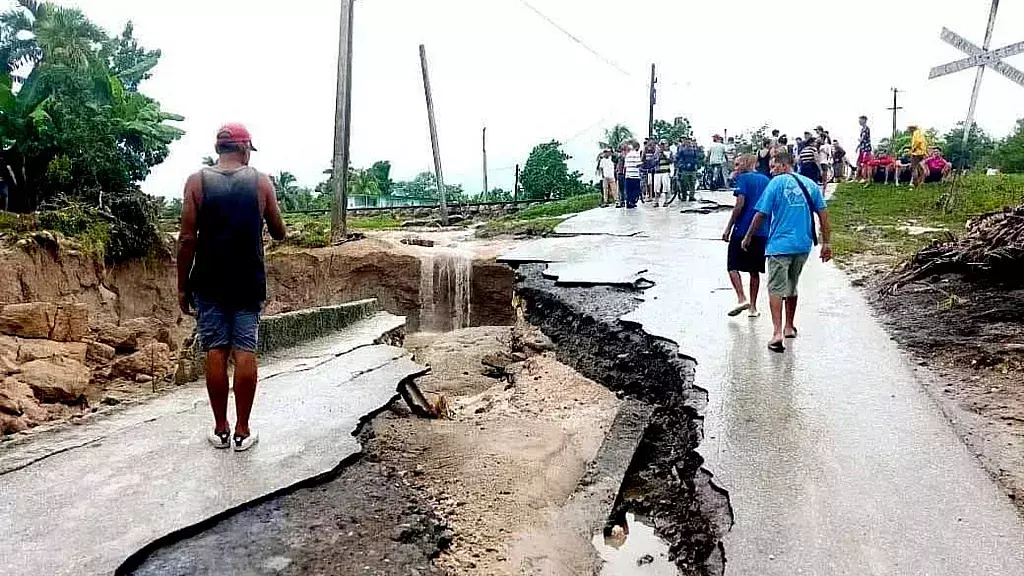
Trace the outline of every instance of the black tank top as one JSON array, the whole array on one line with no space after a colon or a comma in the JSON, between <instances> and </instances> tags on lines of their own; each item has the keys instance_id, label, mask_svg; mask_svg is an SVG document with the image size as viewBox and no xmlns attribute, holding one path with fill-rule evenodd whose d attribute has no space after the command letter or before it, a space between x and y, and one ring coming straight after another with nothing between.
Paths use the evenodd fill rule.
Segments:
<instances>
[{"instance_id":1,"label":"black tank top","mask_svg":"<svg viewBox=\"0 0 1024 576\"><path fill-rule=\"evenodd\" d=\"M771 153L762 156L759 151L757 159L757 171L762 174L770 176L770 165Z\"/></svg>"},{"instance_id":2,"label":"black tank top","mask_svg":"<svg viewBox=\"0 0 1024 576\"><path fill-rule=\"evenodd\" d=\"M201 173L202 197L198 215L198 231L195 261L190 277L190 289L200 298L230 309L243 310L257 309L266 299L266 278L263 247L263 220L259 200L259 174L254 168L246 167L234 171L222 172L214 168L205 168Z\"/></svg>"}]
</instances>

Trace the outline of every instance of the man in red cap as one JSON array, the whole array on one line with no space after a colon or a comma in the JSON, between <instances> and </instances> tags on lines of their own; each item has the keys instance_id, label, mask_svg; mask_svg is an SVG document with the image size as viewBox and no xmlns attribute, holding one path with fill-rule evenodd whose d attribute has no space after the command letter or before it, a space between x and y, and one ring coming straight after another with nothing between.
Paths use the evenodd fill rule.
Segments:
<instances>
[{"instance_id":1,"label":"man in red cap","mask_svg":"<svg viewBox=\"0 0 1024 576\"><path fill-rule=\"evenodd\" d=\"M189 316L195 310L197 317L197 331L206 356L206 382L216 425L207 438L216 448L234 447L235 451L248 451L258 440L258 436L248 425L257 387L257 338L260 313L266 298L266 281L263 245L264 221L274 239L284 239L286 232L273 186L268 176L249 166L250 154L255 151L249 131L242 124L227 124L218 131L216 145L219 162L190 176L185 185L178 258L178 297L181 311ZM229 390L228 361L233 352L235 361L234 386L237 419L233 436L227 414Z\"/></svg>"}]
</instances>

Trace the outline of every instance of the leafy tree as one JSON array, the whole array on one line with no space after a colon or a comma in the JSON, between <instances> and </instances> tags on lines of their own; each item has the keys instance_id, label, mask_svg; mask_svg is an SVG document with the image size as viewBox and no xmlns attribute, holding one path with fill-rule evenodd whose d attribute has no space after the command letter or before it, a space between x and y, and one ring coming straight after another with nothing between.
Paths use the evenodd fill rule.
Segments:
<instances>
[{"instance_id":1,"label":"leafy tree","mask_svg":"<svg viewBox=\"0 0 1024 576\"><path fill-rule=\"evenodd\" d=\"M959 122L956 128L948 132L943 136L946 146L945 150L946 158L958 168L963 165L969 168L975 167L992 153L995 147L995 142L986 132L975 124L970 132L966 149L963 146L963 122Z\"/></svg>"},{"instance_id":2,"label":"leafy tree","mask_svg":"<svg viewBox=\"0 0 1024 576\"><path fill-rule=\"evenodd\" d=\"M202 164L205 166L210 167L215 166L217 162L218 161L211 156L205 156L202 160Z\"/></svg>"},{"instance_id":3,"label":"leafy tree","mask_svg":"<svg viewBox=\"0 0 1024 576\"><path fill-rule=\"evenodd\" d=\"M387 197L391 195L394 184L390 176L391 168L391 163L388 161L377 161L369 169L370 174L375 178L379 188L380 196Z\"/></svg>"},{"instance_id":4,"label":"leafy tree","mask_svg":"<svg viewBox=\"0 0 1024 576\"><path fill-rule=\"evenodd\" d=\"M298 210L296 198L299 190L296 177L291 172L283 171L278 174L270 177L272 183L274 187L277 200L282 210L287 212Z\"/></svg>"},{"instance_id":5,"label":"leafy tree","mask_svg":"<svg viewBox=\"0 0 1024 576\"><path fill-rule=\"evenodd\" d=\"M427 199L431 201L438 201L436 177L433 172L425 171L416 175L413 180L394 183L394 194L400 193L404 197L416 199ZM460 203L464 201L466 196L461 185L445 184L447 203Z\"/></svg>"},{"instance_id":6,"label":"leafy tree","mask_svg":"<svg viewBox=\"0 0 1024 576\"><path fill-rule=\"evenodd\" d=\"M604 140L598 143L602 149L609 148L615 150L619 150L623 144L635 138L632 132L626 125L618 124L609 129L605 129Z\"/></svg>"},{"instance_id":7,"label":"leafy tree","mask_svg":"<svg viewBox=\"0 0 1024 576\"><path fill-rule=\"evenodd\" d=\"M689 120L684 117L676 117L672 123L662 120L655 120L653 127L654 129L654 139L659 140L663 139L673 144L678 142L682 138L687 137L692 137L692 128Z\"/></svg>"},{"instance_id":8,"label":"leafy tree","mask_svg":"<svg viewBox=\"0 0 1024 576\"><path fill-rule=\"evenodd\" d=\"M535 146L524 165L520 178L524 199L563 198L589 192L588 185L581 181L582 174L578 172L569 173L567 162L571 157L564 153L559 142L552 141Z\"/></svg>"},{"instance_id":9,"label":"leafy tree","mask_svg":"<svg viewBox=\"0 0 1024 576\"><path fill-rule=\"evenodd\" d=\"M994 165L998 166L1002 172L1009 173L1019 173L1024 172L1024 119L1019 119L1016 124L1016 128L1014 132L1003 140L998 147L992 158Z\"/></svg>"},{"instance_id":10,"label":"leafy tree","mask_svg":"<svg viewBox=\"0 0 1024 576\"><path fill-rule=\"evenodd\" d=\"M184 133L166 122L183 120L180 116L163 112L157 102L138 92L138 85L155 66L160 53L147 51L135 42L129 26L118 38L110 38L79 10L31 0L18 0L18 6L0 15L0 164L10 191L10 210L27 212L65 202L78 202L107 211L116 221L111 231L109 255L115 259L144 254L156 243L156 203L139 190L137 184L168 155L168 146Z\"/></svg>"},{"instance_id":11,"label":"leafy tree","mask_svg":"<svg viewBox=\"0 0 1024 576\"><path fill-rule=\"evenodd\" d=\"M153 69L157 64L161 55L161 50L149 51L142 47L134 37L134 30L133 23L129 21L125 26L120 36L113 38L105 44L102 54L108 61L110 69L122 82L126 90L137 91L139 84L143 81L151 78Z\"/></svg>"},{"instance_id":12,"label":"leafy tree","mask_svg":"<svg viewBox=\"0 0 1024 576\"><path fill-rule=\"evenodd\" d=\"M349 196L358 196L377 197L381 196L381 187L372 169L351 169L348 184L348 192Z\"/></svg>"},{"instance_id":13,"label":"leafy tree","mask_svg":"<svg viewBox=\"0 0 1024 576\"><path fill-rule=\"evenodd\" d=\"M513 200L513 194L511 191L507 191L501 188L493 188L488 192L487 197L484 201L491 202L509 202Z\"/></svg>"}]
</instances>

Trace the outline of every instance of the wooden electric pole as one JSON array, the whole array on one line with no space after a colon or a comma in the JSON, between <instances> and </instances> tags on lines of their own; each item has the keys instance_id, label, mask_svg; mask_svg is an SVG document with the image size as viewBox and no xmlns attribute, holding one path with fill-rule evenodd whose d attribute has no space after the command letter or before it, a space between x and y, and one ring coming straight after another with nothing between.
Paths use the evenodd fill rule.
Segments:
<instances>
[{"instance_id":1,"label":"wooden electric pole","mask_svg":"<svg viewBox=\"0 0 1024 576\"><path fill-rule=\"evenodd\" d=\"M520 183L520 165L516 163L515 168L515 176L513 192L513 201L516 202L518 201L518 194Z\"/></svg>"},{"instance_id":2,"label":"wooden electric pole","mask_svg":"<svg viewBox=\"0 0 1024 576\"><path fill-rule=\"evenodd\" d=\"M347 241L347 185L349 161L351 113L352 62L354 0L341 0L341 7L339 47L334 150L332 166L332 180L334 196L332 211L331 238L333 245Z\"/></svg>"},{"instance_id":3,"label":"wooden electric pole","mask_svg":"<svg viewBox=\"0 0 1024 576\"><path fill-rule=\"evenodd\" d=\"M425 46L421 44L419 48L429 127L434 162L435 174L438 191L442 225L448 226L448 214L446 196L446 191L443 178L442 169L436 125L432 95Z\"/></svg>"},{"instance_id":4,"label":"wooden electric pole","mask_svg":"<svg viewBox=\"0 0 1024 576\"><path fill-rule=\"evenodd\" d=\"M893 93L893 106L887 110L892 111L892 134L890 144L890 148L894 149L889 151L896 155L895 144L898 131L897 116L898 111L904 108L898 106L898 95L901 91L894 87L891 89Z\"/></svg>"},{"instance_id":5,"label":"wooden electric pole","mask_svg":"<svg viewBox=\"0 0 1024 576\"><path fill-rule=\"evenodd\" d=\"M656 65L652 63L651 68L650 99L649 97L649 130L648 137L653 139L654 135L654 110L657 98L656 86L657 82L656 73Z\"/></svg>"},{"instance_id":6,"label":"wooden electric pole","mask_svg":"<svg viewBox=\"0 0 1024 576\"><path fill-rule=\"evenodd\" d=\"M487 201L489 192L488 179L487 156L487 129L485 126L482 131L483 135L482 137L483 145L482 152L483 150L483 201Z\"/></svg>"}]
</instances>

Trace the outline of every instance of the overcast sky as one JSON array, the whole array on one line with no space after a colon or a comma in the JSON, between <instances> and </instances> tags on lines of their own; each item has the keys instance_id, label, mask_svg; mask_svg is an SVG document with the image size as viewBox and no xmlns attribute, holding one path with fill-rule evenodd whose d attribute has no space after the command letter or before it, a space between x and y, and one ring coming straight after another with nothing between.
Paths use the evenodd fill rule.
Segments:
<instances>
[{"instance_id":1,"label":"overcast sky","mask_svg":"<svg viewBox=\"0 0 1024 576\"><path fill-rule=\"evenodd\" d=\"M858 114L870 115L876 139L890 133L891 86L902 88L900 127L910 122L947 129L965 117L974 72L928 81L929 68L962 57L937 37L944 25L981 45L991 0L710 0L532 0L528 1L631 75L626 75L599 59L516 0L356 0L352 153L354 166L366 166L378 159L391 160L395 178L408 178L432 166L417 48L423 42L429 55L445 177L473 194L481 189L480 129L488 126L490 185L511 189L514 163L524 161L533 145L553 138L565 142L574 167L590 175L602 129L622 121L639 133L646 132L648 75L652 61L660 68L658 118L690 117L701 142L725 128L733 134L766 123L793 135L820 123L849 145L856 137ZM248 123L259 151L252 162L265 172L292 171L303 185L315 186L332 155L339 0L173 0L68 0L113 33L131 19L142 43L165 54L154 76L142 89L167 109L185 116L186 137L173 145L170 157L143 186L152 194L179 195L184 179L211 150L217 126L230 120ZM1024 89L989 70L980 97L978 123L987 130L1003 136L1024 113ZM1024 40L1024 2L1002 2L992 47ZM1007 62L1024 69L1024 55Z\"/></svg>"}]
</instances>

